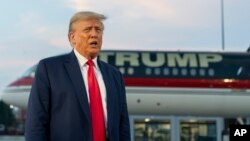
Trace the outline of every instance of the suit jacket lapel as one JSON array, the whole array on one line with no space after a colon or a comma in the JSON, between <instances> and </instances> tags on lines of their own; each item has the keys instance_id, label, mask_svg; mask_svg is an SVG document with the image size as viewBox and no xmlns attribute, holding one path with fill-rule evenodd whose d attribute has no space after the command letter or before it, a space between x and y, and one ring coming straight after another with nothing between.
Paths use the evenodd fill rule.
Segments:
<instances>
[{"instance_id":1,"label":"suit jacket lapel","mask_svg":"<svg viewBox=\"0 0 250 141\"><path fill-rule=\"evenodd\" d=\"M113 91L112 90L112 84L110 83L110 79L112 79L112 76L108 70L104 65L103 63L98 60L98 65L101 71L102 75L105 85L106 89L107 101L107 109L108 125L107 123L108 127L108 132L110 133L112 129L113 121L114 111L113 107L115 106L114 103L114 96L112 96Z\"/></svg>"},{"instance_id":2,"label":"suit jacket lapel","mask_svg":"<svg viewBox=\"0 0 250 141\"><path fill-rule=\"evenodd\" d=\"M85 85L83 80L80 68L76 57L73 51L72 51L69 56L69 57L65 62L65 67L69 75L75 90L75 93L78 99L82 109L86 116L89 121L90 121L90 114L89 105L88 101L87 96Z\"/></svg>"}]
</instances>

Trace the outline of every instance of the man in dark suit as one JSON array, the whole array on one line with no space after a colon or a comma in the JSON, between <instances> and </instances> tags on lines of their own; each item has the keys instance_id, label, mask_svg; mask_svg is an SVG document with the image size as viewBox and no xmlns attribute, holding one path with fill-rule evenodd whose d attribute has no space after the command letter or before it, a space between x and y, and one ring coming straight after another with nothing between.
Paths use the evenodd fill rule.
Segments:
<instances>
[{"instance_id":1,"label":"man in dark suit","mask_svg":"<svg viewBox=\"0 0 250 141\"><path fill-rule=\"evenodd\" d=\"M112 66L97 59L97 57L101 49L104 26L102 22L106 17L98 13L87 11L83 11L75 14L71 19L69 27L68 37L73 49L71 53L64 55L47 58L40 61L35 76L30 95L28 106L25 133L26 141L130 141L130 129L124 83L120 72Z\"/></svg>"}]
</instances>

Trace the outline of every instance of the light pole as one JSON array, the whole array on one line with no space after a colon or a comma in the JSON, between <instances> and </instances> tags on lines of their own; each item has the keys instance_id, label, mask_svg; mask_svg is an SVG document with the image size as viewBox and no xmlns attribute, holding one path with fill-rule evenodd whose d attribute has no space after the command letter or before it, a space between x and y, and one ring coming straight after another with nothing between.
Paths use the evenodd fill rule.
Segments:
<instances>
[{"instance_id":1,"label":"light pole","mask_svg":"<svg viewBox=\"0 0 250 141\"><path fill-rule=\"evenodd\" d=\"M222 50L226 49L225 48L225 43L224 30L224 4L223 0L221 0L221 31L222 45Z\"/></svg>"}]
</instances>

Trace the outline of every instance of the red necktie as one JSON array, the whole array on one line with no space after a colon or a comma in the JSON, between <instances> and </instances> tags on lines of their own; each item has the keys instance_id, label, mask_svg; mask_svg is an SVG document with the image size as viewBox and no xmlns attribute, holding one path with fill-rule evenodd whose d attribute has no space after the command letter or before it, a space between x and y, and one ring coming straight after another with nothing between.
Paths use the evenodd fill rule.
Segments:
<instances>
[{"instance_id":1,"label":"red necktie","mask_svg":"<svg viewBox=\"0 0 250 141\"><path fill-rule=\"evenodd\" d=\"M87 61L88 67L89 65L88 72L88 85L89 91L90 107L92 123L92 141L104 141L106 140L106 136L104 118L104 113L103 108L101 95L99 86L95 75L94 68L94 64L92 60L91 59Z\"/></svg>"}]
</instances>

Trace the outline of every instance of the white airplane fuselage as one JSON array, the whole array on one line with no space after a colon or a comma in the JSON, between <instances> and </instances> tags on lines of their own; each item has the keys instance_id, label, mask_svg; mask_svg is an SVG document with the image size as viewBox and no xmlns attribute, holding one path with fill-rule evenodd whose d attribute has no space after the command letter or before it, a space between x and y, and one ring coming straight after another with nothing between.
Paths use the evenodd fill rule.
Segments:
<instances>
[{"instance_id":1,"label":"white airplane fuselage","mask_svg":"<svg viewBox=\"0 0 250 141\"><path fill-rule=\"evenodd\" d=\"M172 88L136 87L126 87L127 94L127 98L129 113L132 114L141 114L146 115L150 114L159 115L179 115L212 116L235 117L239 116L244 117L250 116L250 92L249 90L239 91L241 90L219 89L205 89L183 88ZM31 86L27 86L25 87L16 87L5 89L2 99L7 103L21 108L26 110Z\"/></svg>"}]
</instances>

